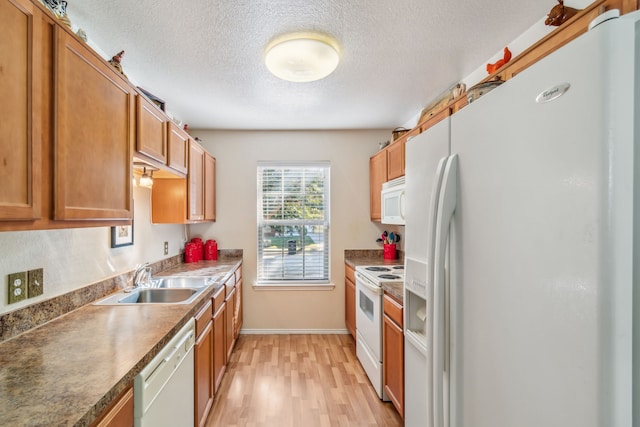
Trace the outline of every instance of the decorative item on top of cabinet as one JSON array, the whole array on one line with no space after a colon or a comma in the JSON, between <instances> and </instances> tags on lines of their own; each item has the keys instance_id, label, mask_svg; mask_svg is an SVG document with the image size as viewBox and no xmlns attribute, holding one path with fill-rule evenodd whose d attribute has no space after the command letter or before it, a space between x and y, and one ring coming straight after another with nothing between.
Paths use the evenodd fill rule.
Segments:
<instances>
[{"instance_id":1,"label":"decorative item on top of cabinet","mask_svg":"<svg viewBox=\"0 0 640 427\"><path fill-rule=\"evenodd\" d=\"M503 58L502 58L494 63L489 63L486 65L486 69L488 74L492 74L495 72L500 68L511 60L512 56L512 54L508 47L505 47L503 51Z\"/></svg>"},{"instance_id":2,"label":"decorative item on top of cabinet","mask_svg":"<svg viewBox=\"0 0 640 427\"><path fill-rule=\"evenodd\" d=\"M123 50L113 56L108 62L121 74L125 77L126 77L125 73L123 71L121 63L122 62L122 58L125 52L124 50Z\"/></svg>"},{"instance_id":3,"label":"decorative item on top of cabinet","mask_svg":"<svg viewBox=\"0 0 640 427\"><path fill-rule=\"evenodd\" d=\"M61 0L40 0L53 14L57 18L62 22L69 28L72 28L71 22L67 14L67 1Z\"/></svg>"},{"instance_id":4,"label":"decorative item on top of cabinet","mask_svg":"<svg viewBox=\"0 0 640 427\"><path fill-rule=\"evenodd\" d=\"M32 220L40 218L42 197L41 159L42 143L42 103L39 99L42 91L41 86L45 78L41 61L43 49L42 38L43 27L40 10L27 0L0 1L0 37L4 42L0 54L0 67L2 71L0 82L0 91L2 98L0 129L0 172L0 220Z\"/></svg>"},{"instance_id":5,"label":"decorative item on top of cabinet","mask_svg":"<svg viewBox=\"0 0 640 427\"><path fill-rule=\"evenodd\" d=\"M119 78L108 65L83 43L60 27L55 27L54 35L55 45L55 97L54 172L54 220L79 220L100 219L127 220L132 218L132 151L135 125L134 104L134 90L127 82Z\"/></svg>"},{"instance_id":6,"label":"decorative item on top of cabinet","mask_svg":"<svg viewBox=\"0 0 640 427\"><path fill-rule=\"evenodd\" d=\"M574 8L569 7L565 7L562 0L558 0L558 4L553 7L550 11L545 21L545 25L552 26L559 26L575 15L579 10Z\"/></svg>"}]
</instances>

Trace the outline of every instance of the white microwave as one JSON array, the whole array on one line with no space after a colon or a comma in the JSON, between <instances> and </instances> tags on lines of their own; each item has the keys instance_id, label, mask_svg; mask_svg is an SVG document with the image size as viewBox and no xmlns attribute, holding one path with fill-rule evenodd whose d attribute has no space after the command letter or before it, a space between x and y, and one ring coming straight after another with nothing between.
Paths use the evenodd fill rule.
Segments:
<instances>
[{"instance_id":1,"label":"white microwave","mask_svg":"<svg viewBox=\"0 0 640 427\"><path fill-rule=\"evenodd\" d=\"M405 225L405 176L389 181L383 184L381 194L381 224Z\"/></svg>"}]
</instances>

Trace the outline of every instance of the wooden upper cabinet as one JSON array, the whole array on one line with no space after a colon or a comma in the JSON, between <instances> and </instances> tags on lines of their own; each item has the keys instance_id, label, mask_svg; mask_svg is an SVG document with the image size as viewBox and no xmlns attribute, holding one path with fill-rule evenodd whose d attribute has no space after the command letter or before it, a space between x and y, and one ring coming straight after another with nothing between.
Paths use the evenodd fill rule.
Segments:
<instances>
[{"instance_id":1,"label":"wooden upper cabinet","mask_svg":"<svg viewBox=\"0 0 640 427\"><path fill-rule=\"evenodd\" d=\"M130 219L132 215L132 150L135 125L134 114L134 92L131 86L109 66L79 41L59 27L55 27L54 90L54 111L56 124L54 138L54 219L62 220L113 219Z\"/></svg>"},{"instance_id":2,"label":"wooden upper cabinet","mask_svg":"<svg viewBox=\"0 0 640 427\"><path fill-rule=\"evenodd\" d=\"M381 221L381 196L382 184L387 181L387 153L385 149L370 158L370 217L371 221Z\"/></svg>"},{"instance_id":3,"label":"wooden upper cabinet","mask_svg":"<svg viewBox=\"0 0 640 427\"><path fill-rule=\"evenodd\" d=\"M207 152L205 152L204 159L204 219L207 221L216 221L216 159Z\"/></svg>"},{"instance_id":4,"label":"wooden upper cabinet","mask_svg":"<svg viewBox=\"0 0 640 427\"><path fill-rule=\"evenodd\" d=\"M139 94L136 98L136 151L152 158L162 163L167 163L167 122L166 117L162 111L158 109L155 105Z\"/></svg>"},{"instance_id":5,"label":"wooden upper cabinet","mask_svg":"<svg viewBox=\"0 0 640 427\"><path fill-rule=\"evenodd\" d=\"M405 148L406 138L401 138L401 139L388 146L386 149L387 153L387 179L391 180L405 175Z\"/></svg>"},{"instance_id":6,"label":"wooden upper cabinet","mask_svg":"<svg viewBox=\"0 0 640 427\"><path fill-rule=\"evenodd\" d=\"M204 162L205 150L195 141L190 139L189 150L189 168L187 181L188 185L188 210L187 215L189 221L197 221L204 220Z\"/></svg>"},{"instance_id":7,"label":"wooden upper cabinet","mask_svg":"<svg viewBox=\"0 0 640 427\"><path fill-rule=\"evenodd\" d=\"M183 174L188 173L188 157L189 143L190 139L187 134L171 121L167 121L168 147L168 153L167 166Z\"/></svg>"},{"instance_id":8,"label":"wooden upper cabinet","mask_svg":"<svg viewBox=\"0 0 640 427\"><path fill-rule=\"evenodd\" d=\"M152 223L192 223L204 221L215 221L215 158L205 151L203 147L193 139L189 138L189 145L188 156L189 166L187 178L154 178L154 184L152 190Z\"/></svg>"},{"instance_id":9,"label":"wooden upper cabinet","mask_svg":"<svg viewBox=\"0 0 640 427\"><path fill-rule=\"evenodd\" d=\"M0 220L31 220L41 218L41 160L42 140L41 124L42 104L41 85L44 79L42 64L42 37L43 25L40 11L29 0L0 1L0 91L2 98L0 105L0 180Z\"/></svg>"}]
</instances>

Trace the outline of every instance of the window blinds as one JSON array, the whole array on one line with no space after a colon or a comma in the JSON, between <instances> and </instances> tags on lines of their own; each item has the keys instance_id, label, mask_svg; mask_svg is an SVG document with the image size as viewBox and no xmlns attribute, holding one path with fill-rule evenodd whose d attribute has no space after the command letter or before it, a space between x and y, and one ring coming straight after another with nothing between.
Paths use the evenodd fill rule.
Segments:
<instances>
[{"instance_id":1,"label":"window blinds","mask_svg":"<svg viewBox=\"0 0 640 427\"><path fill-rule=\"evenodd\" d=\"M329 184L330 166L328 162L316 163L266 163L259 163L257 168L258 182L258 272L257 276L258 283L281 283L292 282L327 283L329 279Z\"/></svg>"}]
</instances>

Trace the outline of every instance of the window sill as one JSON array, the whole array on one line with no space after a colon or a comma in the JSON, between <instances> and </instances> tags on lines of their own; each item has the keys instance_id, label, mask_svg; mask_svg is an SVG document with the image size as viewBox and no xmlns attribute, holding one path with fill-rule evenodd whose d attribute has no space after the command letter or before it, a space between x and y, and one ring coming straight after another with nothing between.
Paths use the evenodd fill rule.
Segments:
<instances>
[{"instance_id":1,"label":"window sill","mask_svg":"<svg viewBox=\"0 0 640 427\"><path fill-rule=\"evenodd\" d=\"M253 289L259 291L324 291L328 291L332 290L336 287L333 283L319 284L290 283L282 284L275 284L271 283L267 284L261 284L253 283Z\"/></svg>"}]
</instances>

